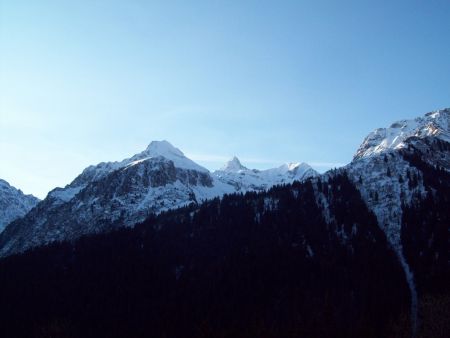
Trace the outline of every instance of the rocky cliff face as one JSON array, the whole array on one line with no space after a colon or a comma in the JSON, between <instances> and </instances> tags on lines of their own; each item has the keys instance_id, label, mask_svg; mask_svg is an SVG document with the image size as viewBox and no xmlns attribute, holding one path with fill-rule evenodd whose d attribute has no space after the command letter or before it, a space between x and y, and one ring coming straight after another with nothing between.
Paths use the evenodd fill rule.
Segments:
<instances>
[{"instance_id":1,"label":"rocky cliff face","mask_svg":"<svg viewBox=\"0 0 450 338\"><path fill-rule=\"evenodd\" d=\"M0 179L0 234L8 224L14 220L23 216L35 206L40 200L32 195L25 195L21 190L17 189L4 180Z\"/></svg>"}]
</instances>

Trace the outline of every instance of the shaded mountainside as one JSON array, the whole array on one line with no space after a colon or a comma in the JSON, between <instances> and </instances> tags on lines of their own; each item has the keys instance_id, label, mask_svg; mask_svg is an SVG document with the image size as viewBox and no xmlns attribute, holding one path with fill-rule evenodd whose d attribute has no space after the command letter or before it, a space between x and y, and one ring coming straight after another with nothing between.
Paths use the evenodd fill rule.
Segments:
<instances>
[{"instance_id":1,"label":"shaded mountainside","mask_svg":"<svg viewBox=\"0 0 450 338\"><path fill-rule=\"evenodd\" d=\"M424 319L423 301L432 294L440 299L447 297L449 288L442 285L449 285L450 263L449 257L450 247L449 237L450 229L448 202L449 195L450 149L449 139L450 131L450 109L446 109L428 113L423 117L394 123L390 128L377 130L366 138L352 162L344 168L360 192L366 204L376 215L380 228L384 231L402 266L407 280L411 299L411 325L412 335L419 334L424 328L423 322L429 322L430 318ZM444 306L446 313L450 315L450 305L448 301ZM439 336L438 332L428 336ZM426 280L429 286L423 288Z\"/></svg>"},{"instance_id":2,"label":"shaded mountainside","mask_svg":"<svg viewBox=\"0 0 450 338\"><path fill-rule=\"evenodd\" d=\"M130 226L139 220L143 220L153 212L184 205L196 201L195 195L188 186L207 187L213 185L209 174L188 169L176 168L172 162L161 157L156 157L142 162L137 165L114 171L88 184L75 195L66 201L61 201L60 196L56 197L54 191L43 201L23 218L11 223L0 236L0 254L5 254L22 251L29 248L50 242L75 239L85 234L111 231L120 226Z\"/></svg>"},{"instance_id":3,"label":"shaded mountainside","mask_svg":"<svg viewBox=\"0 0 450 338\"><path fill-rule=\"evenodd\" d=\"M39 201L39 199L32 195L25 195L21 190L17 189L4 180L0 179L0 234L6 226L11 222L18 218L22 217L32 209Z\"/></svg>"},{"instance_id":4,"label":"shaded mountainside","mask_svg":"<svg viewBox=\"0 0 450 338\"><path fill-rule=\"evenodd\" d=\"M10 224L0 236L0 257L56 241L73 240L83 235L111 231L121 226L131 226L146 219L151 213L156 213L213 198L228 193L265 190L276 184L291 183L296 180L302 180L318 174L306 164L287 166L264 171L251 170L247 169L248 173L238 172L227 172L226 179L221 175L212 174L207 170L186 157L182 152L166 141L154 141L142 152L120 162L108 162L88 167L65 188L56 188L34 209L23 217Z\"/></svg>"},{"instance_id":5,"label":"shaded mountainside","mask_svg":"<svg viewBox=\"0 0 450 338\"><path fill-rule=\"evenodd\" d=\"M120 229L112 233L80 238L77 242L56 244L0 260L0 297L7 306L0 309L0 332L6 332L8 337L24 336L47 337L286 337L389 337L393 321L409 309L409 297L403 272L374 216L367 208L358 191L346 175L336 173L323 180L319 179L273 188L269 192L226 195L221 200L213 199L199 206L187 207L152 217L134 228Z\"/></svg>"},{"instance_id":6,"label":"shaded mountainside","mask_svg":"<svg viewBox=\"0 0 450 338\"><path fill-rule=\"evenodd\" d=\"M415 168L421 172L421 178L411 177L408 184L417 185L421 180L425 188L425 194L415 196L413 203L402 205L403 215L402 239L407 257L415 273L419 291L424 294L439 294L449 292L450 286L450 171L443 168L448 168L450 161L450 143L428 138L420 142L415 142L403 151L404 158ZM437 157L436 161L431 159Z\"/></svg>"},{"instance_id":7,"label":"shaded mountainside","mask_svg":"<svg viewBox=\"0 0 450 338\"><path fill-rule=\"evenodd\" d=\"M401 212L402 218L401 239L405 258L408 262L414 275L414 281L417 287L418 299L418 337L446 337L450 331L450 271L450 171L450 143L431 137L421 139L413 138L401 152L404 158L413 170L408 171L405 179L411 189L419 187L412 196L409 203L402 203ZM404 333L408 325L404 323L404 327L398 330L398 337L408 337Z\"/></svg>"}]
</instances>

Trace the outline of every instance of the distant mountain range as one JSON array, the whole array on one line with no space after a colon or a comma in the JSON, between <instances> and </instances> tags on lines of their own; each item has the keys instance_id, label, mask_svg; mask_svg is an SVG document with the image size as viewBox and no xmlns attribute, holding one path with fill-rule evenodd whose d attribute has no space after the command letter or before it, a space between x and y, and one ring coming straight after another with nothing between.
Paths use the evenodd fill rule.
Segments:
<instances>
[{"instance_id":1,"label":"distant mountain range","mask_svg":"<svg viewBox=\"0 0 450 338\"><path fill-rule=\"evenodd\" d=\"M208 310L223 306L235 309L226 312L230 327L247 327L248 323L235 324L242 314L283 333L286 317L290 325L317 329L321 326L308 316L309 306L319 312L327 328L322 335L316 331L312 336L329 336L339 331L341 336L384 336L401 313L411 324L397 329L399 333L407 327L413 337L421 329L420 318L435 325L437 319L425 311L428 299L436 300L434 307L446 307L445 299L450 295L449 241L450 219L450 109L442 109L411 120L403 120L369 134L358 149L351 163L320 175L306 164L287 164L278 168L260 171L245 168L236 157L212 173L185 157L182 152L165 141L153 142L143 152L120 162L101 163L87 168L68 186L55 189L24 216L10 223L0 235L0 256L8 256L53 242L68 241L74 242L24 255L24 267L35 261L46 266L49 261L61 270L59 277L72 286L72 278L89 266L94 270L122 273L126 270L143 283L136 286L145 293L150 279L164 296L149 296L159 310L147 310L153 313L165 308L167 318L173 319L182 314L194 317L201 327L204 317L195 317L196 305L206 306L201 315L208 317ZM270 310L256 319L249 315L262 308L251 305L266 296ZM213 326L224 319L221 311L207 323ZM105 234L86 241L76 241L81 235ZM16 271L14 255L5 271ZM118 290L129 289L126 274ZM273 317L280 307L285 311L285 318ZM242 309L241 297L253 297ZM170 326L160 330L161 338L170 330ZM117 242L123 250L120 255L115 253ZM204 300L197 305L192 293ZM93 261L90 251L102 258ZM175 304L184 303L186 308L169 305ZM305 293L296 286L305 284ZM349 326L357 318L355 329ZM252 333L258 334L258 323ZM262 290L271 290L270 297ZM154 273L161 279L153 281ZM311 272L315 279L308 281ZM292 277L298 284L290 284Z\"/></svg>"},{"instance_id":2,"label":"distant mountain range","mask_svg":"<svg viewBox=\"0 0 450 338\"><path fill-rule=\"evenodd\" d=\"M255 169L251 170L242 166L237 158L233 158L220 170L211 173L205 168L190 160L179 150L166 141L153 141L144 151L120 162L108 162L88 167L65 188L57 188L49 192L48 196L26 215L9 226L0 236L0 255L6 255L54 241L71 240L86 234L109 231L123 225L131 226L144 220L151 214L187 205L192 203L197 204L205 200L231 193L253 191L263 191L275 185L291 183L297 180L303 180L319 174L305 163L290 163L277 168L259 171ZM12 200L11 209L16 208Z\"/></svg>"},{"instance_id":3,"label":"distant mountain range","mask_svg":"<svg viewBox=\"0 0 450 338\"><path fill-rule=\"evenodd\" d=\"M278 168L260 171L245 168L236 157L212 173L189 159L179 150L166 141L153 142L142 152L120 162L101 163L87 168L66 187L53 189L42 202L28 196L26 205L23 194L1 181L4 210L19 210L0 235L0 256L13 256L0 261L0 280L4 281L1 297L10 299L9 304L16 304L28 279L41 282L39 301L30 300L30 306L47 302L47 294L55 295L41 270L53 263L57 279L70 291L77 284L77 292L97 299L98 311L91 316L116 316L115 308L131 322L142 313L158 313L170 323L177 318L190 318L198 325L221 333L224 326L236 333L246 328L253 330L248 336L257 336L261 325L278 336L285 336L289 327L305 331L303 336L329 336L335 334L346 337L398 335L406 330L413 336L426 329L428 336L443 337L433 327L446 324L441 317L427 313L427 300L433 299L433 309L445 310L450 292L449 246L450 218L450 109L442 109L411 120L403 120L369 134L358 149L351 163L320 175L305 163L287 164ZM92 327L82 313L93 309L78 299L78 294L62 291L46 303L50 310L63 298L62 304L77 303L83 310L72 315L88 328ZM157 316L151 326L144 322L132 328L165 337L169 331L178 336L183 329L163 326ZM16 312L3 312L0 317L7 325L22 316L23 308L18 306ZM128 294L123 301L110 300L109 293L122 291ZM392 322L406 317L410 324L403 324L391 333ZM310 308L323 319L323 332L310 314ZM190 322L184 322L187 336L197 337ZM136 291L146 293L151 302L142 302ZM38 248L20 256L14 256L31 248ZM275 316L281 308L284 312L282 319ZM209 311L227 306L227 311ZM161 291L155 295L148 285ZM62 242L46 249L43 245ZM89 239L76 240L84 235L90 235ZM8 277L17 275L19 279L10 281ZM104 280L105 275L115 281Z\"/></svg>"},{"instance_id":4,"label":"distant mountain range","mask_svg":"<svg viewBox=\"0 0 450 338\"><path fill-rule=\"evenodd\" d=\"M289 163L277 168L265 170L247 169L235 156L219 170L212 173L188 158L179 150L166 141L153 141L144 151L119 162L108 162L88 167L66 187L53 189L44 200L40 201L32 195L25 195L4 181L0 180L0 231L10 224L0 237L0 255L6 255L54 241L73 239L85 234L104 232L123 225L131 226L142 221L151 214L179 207L236 192L263 191L280 184L286 184L319 176L307 163ZM407 171L415 172L398 152L419 140L432 139L450 142L449 109L443 109L412 120L404 120L393 123L389 128L380 128L369 134L358 149L352 162L344 168L350 174L368 204L378 217L381 225L395 246L399 246L399 221L402 215L398 211L402 203L409 203L413 192L405 184L391 179L381 178L380 174L389 168L391 175L396 177L405 176ZM433 154L428 159L445 168L449 167L447 156ZM385 162L386 155L393 159Z\"/></svg>"}]
</instances>

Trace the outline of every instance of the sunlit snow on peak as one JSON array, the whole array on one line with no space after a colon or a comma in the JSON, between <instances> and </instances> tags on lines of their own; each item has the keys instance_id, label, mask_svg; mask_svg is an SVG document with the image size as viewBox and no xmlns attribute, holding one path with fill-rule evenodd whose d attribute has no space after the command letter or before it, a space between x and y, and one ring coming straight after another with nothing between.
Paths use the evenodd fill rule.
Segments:
<instances>
[{"instance_id":1,"label":"sunlit snow on peak","mask_svg":"<svg viewBox=\"0 0 450 338\"><path fill-rule=\"evenodd\" d=\"M149 145L145 151L150 157L163 156L163 157L170 156L175 156L184 157L184 155L182 151L172 145L172 144L165 140L161 140L163 141L152 141Z\"/></svg>"},{"instance_id":2,"label":"sunlit snow on peak","mask_svg":"<svg viewBox=\"0 0 450 338\"><path fill-rule=\"evenodd\" d=\"M403 120L395 122L388 128L379 128L369 134L359 148L354 158L355 160L361 158L370 156L381 153L387 150L404 148L406 140L412 137L425 138L423 137L435 136L445 141L450 142L450 109L448 108L428 113L421 117L409 120Z\"/></svg>"}]
</instances>

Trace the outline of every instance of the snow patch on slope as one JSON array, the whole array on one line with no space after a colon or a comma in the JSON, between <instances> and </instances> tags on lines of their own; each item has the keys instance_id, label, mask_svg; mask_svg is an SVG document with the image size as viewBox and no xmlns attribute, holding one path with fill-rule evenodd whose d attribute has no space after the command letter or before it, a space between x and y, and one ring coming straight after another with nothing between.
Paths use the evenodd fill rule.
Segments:
<instances>
[{"instance_id":1,"label":"snow patch on slope","mask_svg":"<svg viewBox=\"0 0 450 338\"><path fill-rule=\"evenodd\" d=\"M415 168L409 165L398 152L390 151L384 155L376 156L364 157L354 161L344 168L352 179L370 210L372 210L377 218L379 226L384 232L390 245L396 253L404 272L411 296L411 307L412 329L414 333L417 329L418 303L418 296L414 280L414 275L404 255L401 237L402 217L402 203L411 204L414 197L424 197L426 193L423 184L420 172ZM409 178L412 174L417 178L418 182L417 186L412 188L409 185Z\"/></svg>"},{"instance_id":2,"label":"snow patch on slope","mask_svg":"<svg viewBox=\"0 0 450 338\"><path fill-rule=\"evenodd\" d=\"M73 197L85 187L85 185L81 185L79 186L71 187L69 186L63 189L64 188L57 188L51 191L48 195L49 196L55 198L55 199L60 201L61 203L70 201Z\"/></svg>"}]
</instances>

